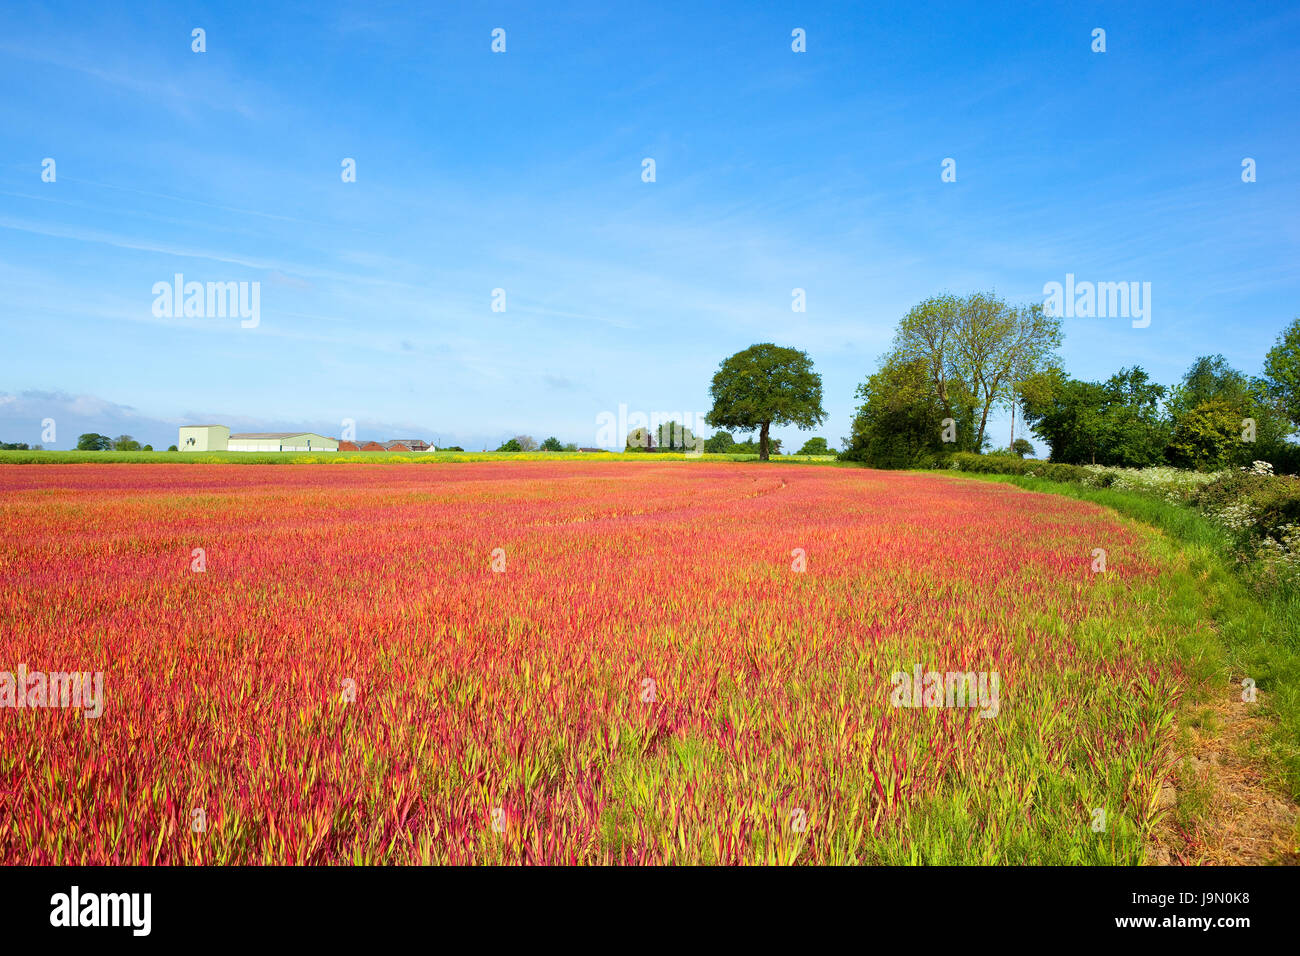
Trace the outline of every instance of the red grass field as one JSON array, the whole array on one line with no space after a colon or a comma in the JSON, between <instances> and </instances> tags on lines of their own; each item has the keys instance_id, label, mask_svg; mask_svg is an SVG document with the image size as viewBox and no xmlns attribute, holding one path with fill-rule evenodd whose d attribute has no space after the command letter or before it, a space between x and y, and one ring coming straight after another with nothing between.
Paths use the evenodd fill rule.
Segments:
<instances>
[{"instance_id":1,"label":"red grass field","mask_svg":"<svg viewBox=\"0 0 1300 956\"><path fill-rule=\"evenodd\" d=\"M1142 531L1091 505L994 484L916 474L815 467L688 463L512 463L438 465L36 465L0 467L0 671L104 671L103 716L89 720L76 709L0 708L0 863L250 863L1135 862L1168 769L1168 725L1180 678L1169 660L1173 637L1153 625L1148 604L1155 574ZM971 709L892 707L891 672L925 669L999 673L1000 713L988 719ZM1106 573L1092 572L1094 547L1108 551ZM1107 810L1105 830L1091 827L1096 807ZM195 549L203 548L206 571L192 571Z\"/></svg>"}]
</instances>

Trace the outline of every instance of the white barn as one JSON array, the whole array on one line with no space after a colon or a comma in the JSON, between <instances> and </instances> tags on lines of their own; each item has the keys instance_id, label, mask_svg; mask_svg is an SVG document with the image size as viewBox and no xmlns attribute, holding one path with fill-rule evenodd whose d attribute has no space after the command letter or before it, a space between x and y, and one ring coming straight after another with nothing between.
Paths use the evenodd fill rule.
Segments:
<instances>
[{"instance_id":1,"label":"white barn","mask_svg":"<svg viewBox=\"0 0 1300 956\"><path fill-rule=\"evenodd\" d=\"M219 425L180 426L178 448L182 451L284 452L338 451L338 441L315 433L293 432L267 433L231 433L227 426Z\"/></svg>"},{"instance_id":2,"label":"white barn","mask_svg":"<svg viewBox=\"0 0 1300 956\"><path fill-rule=\"evenodd\" d=\"M277 452L338 451L338 440L312 433L234 433L229 436L228 451L251 452Z\"/></svg>"}]
</instances>

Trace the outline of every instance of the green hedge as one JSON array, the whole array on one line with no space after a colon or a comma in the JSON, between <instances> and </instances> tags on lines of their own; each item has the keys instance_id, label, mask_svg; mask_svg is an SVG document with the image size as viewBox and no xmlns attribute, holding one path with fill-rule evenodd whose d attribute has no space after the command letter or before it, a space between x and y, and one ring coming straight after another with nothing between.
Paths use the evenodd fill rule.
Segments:
<instances>
[{"instance_id":1,"label":"green hedge","mask_svg":"<svg viewBox=\"0 0 1300 956\"><path fill-rule=\"evenodd\" d=\"M1048 462L1005 455L983 455L966 452L958 452L921 467L940 468L986 474L1006 474L1042 478L1053 482L1074 483L1096 487L1110 487L1119 475L1112 471L1091 469L1083 466Z\"/></svg>"}]
</instances>

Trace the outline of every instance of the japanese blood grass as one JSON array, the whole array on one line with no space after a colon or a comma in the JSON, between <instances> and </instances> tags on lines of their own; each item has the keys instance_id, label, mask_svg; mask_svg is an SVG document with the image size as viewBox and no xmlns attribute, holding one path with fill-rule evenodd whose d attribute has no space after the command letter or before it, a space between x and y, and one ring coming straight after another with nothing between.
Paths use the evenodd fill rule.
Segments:
<instances>
[{"instance_id":1,"label":"japanese blood grass","mask_svg":"<svg viewBox=\"0 0 1300 956\"><path fill-rule=\"evenodd\" d=\"M1251 569L1240 566L1235 538L1219 524L1189 507L1137 492L1084 487L1016 476L964 475L958 479L1000 482L1036 492L1048 492L1105 506L1164 532L1151 541L1152 554L1168 568L1154 608L1186 633L1182 655L1200 679L1187 699L1189 705L1208 698L1208 684L1252 678L1259 693L1253 709L1269 723L1267 769L1276 786L1300 799L1300 592L1252 587Z\"/></svg>"},{"instance_id":2,"label":"japanese blood grass","mask_svg":"<svg viewBox=\"0 0 1300 956\"><path fill-rule=\"evenodd\" d=\"M0 710L0 860L7 863L608 863L1139 862L1170 760L1170 718L1198 665L1182 667L1191 622L1166 595L1170 556L1150 531L1089 504L985 482L844 468L573 461L323 469L76 465L0 468L0 668L104 670L105 713L97 721L59 710ZM931 671L998 672L1002 694L996 718L964 708L894 708L890 675L918 664ZM1109 571L1092 573L1091 548L1107 547ZM205 549L206 571L191 571L193 548ZM1106 829L1093 831L1094 809L1106 809ZM795 571L793 549L805 550L807 570Z\"/></svg>"}]
</instances>

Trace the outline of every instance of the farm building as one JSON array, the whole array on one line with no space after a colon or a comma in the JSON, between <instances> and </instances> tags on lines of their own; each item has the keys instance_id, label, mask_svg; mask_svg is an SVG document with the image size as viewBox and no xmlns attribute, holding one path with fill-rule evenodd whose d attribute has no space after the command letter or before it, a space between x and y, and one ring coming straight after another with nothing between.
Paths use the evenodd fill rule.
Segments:
<instances>
[{"instance_id":1,"label":"farm building","mask_svg":"<svg viewBox=\"0 0 1300 956\"><path fill-rule=\"evenodd\" d=\"M230 435L230 428L222 425L198 425L179 427L178 447L180 451L226 451Z\"/></svg>"},{"instance_id":2,"label":"farm building","mask_svg":"<svg viewBox=\"0 0 1300 956\"><path fill-rule=\"evenodd\" d=\"M390 440L385 442L348 440L341 441L314 433L300 432L232 433L226 425L199 425L195 426L182 426L179 430L179 450L185 451L277 452L282 451L371 451L416 452L436 451L433 446L421 439Z\"/></svg>"},{"instance_id":3,"label":"farm building","mask_svg":"<svg viewBox=\"0 0 1300 956\"><path fill-rule=\"evenodd\" d=\"M313 433L238 433L229 435L228 451L264 452L287 451L335 451L339 448L337 440Z\"/></svg>"},{"instance_id":4,"label":"farm building","mask_svg":"<svg viewBox=\"0 0 1300 956\"><path fill-rule=\"evenodd\" d=\"M368 451L411 452L421 452L435 450L427 442L417 439L407 439L409 440L369 441L359 444L355 450Z\"/></svg>"},{"instance_id":5,"label":"farm building","mask_svg":"<svg viewBox=\"0 0 1300 956\"><path fill-rule=\"evenodd\" d=\"M227 426L220 425L180 426L178 448L182 451L226 451L249 452L304 451L336 451L339 444L336 440L313 433L231 433Z\"/></svg>"}]
</instances>

